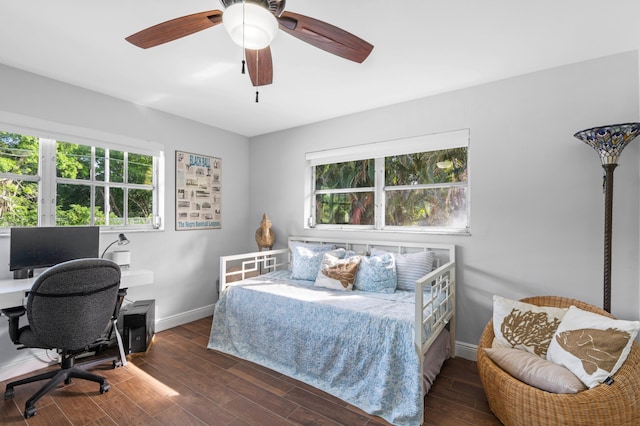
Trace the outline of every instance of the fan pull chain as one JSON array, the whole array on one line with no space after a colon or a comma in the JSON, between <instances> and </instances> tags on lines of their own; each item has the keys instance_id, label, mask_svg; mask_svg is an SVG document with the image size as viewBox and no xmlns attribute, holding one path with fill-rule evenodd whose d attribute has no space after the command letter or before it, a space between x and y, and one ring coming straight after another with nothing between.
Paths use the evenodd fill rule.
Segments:
<instances>
[{"instance_id":1,"label":"fan pull chain","mask_svg":"<svg viewBox=\"0 0 640 426\"><path fill-rule=\"evenodd\" d=\"M259 52L260 51L256 50L256 75L258 85L256 87L256 92L255 103L259 103L259 88L258 90L260 83L260 69Z\"/></svg>"},{"instance_id":2,"label":"fan pull chain","mask_svg":"<svg viewBox=\"0 0 640 426\"><path fill-rule=\"evenodd\" d=\"M242 43L242 48L243 56L242 63L241 74L245 74L245 62L246 57L245 44L245 3L243 0L243 15L242 34L243 38Z\"/></svg>"}]
</instances>

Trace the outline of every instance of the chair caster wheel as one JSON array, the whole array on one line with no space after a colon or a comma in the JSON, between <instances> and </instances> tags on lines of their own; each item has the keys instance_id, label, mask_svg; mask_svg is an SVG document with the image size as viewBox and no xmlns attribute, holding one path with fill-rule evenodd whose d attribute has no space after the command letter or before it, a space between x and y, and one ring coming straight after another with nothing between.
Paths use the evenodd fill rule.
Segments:
<instances>
[{"instance_id":1,"label":"chair caster wheel","mask_svg":"<svg viewBox=\"0 0 640 426\"><path fill-rule=\"evenodd\" d=\"M14 389L12 388L10 389L6 389L4 396L5 401L6 400L11 399L14 397Z\"/></svg>"},{"instance_id":2,"label":"chair caster wheel","mask_svg":"<svg viewBox=\"0 0 640 426\"><path fill-rule=\"evenodd\" d=\"M107 383L104 383L100 385L100 394L102 394L109 391L110 387L111 386Z\"/></svg>"},{"instance_id":3,"label":"chair caster wheel","mask_svg":"<svg viewBox=\"0 0 640 426\"><path fill-rule=\"evenodd\" d=\"M25 407L24 418L27 419L35 415L36 414L36 410L35 406Z\"/></svg>"}]
</instances>

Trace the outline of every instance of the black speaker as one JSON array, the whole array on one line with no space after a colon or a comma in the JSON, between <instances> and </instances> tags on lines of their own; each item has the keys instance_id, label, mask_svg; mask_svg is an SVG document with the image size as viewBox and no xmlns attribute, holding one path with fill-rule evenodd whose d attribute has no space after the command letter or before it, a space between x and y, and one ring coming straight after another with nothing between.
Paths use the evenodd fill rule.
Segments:
<instances>
[{"instance_id":1,"label":"black speaker","mask_svg":"<svg viewBox=\"0 0 640 426\"><path fill-rule=\"evenodd\" d=\"M151 342L154 335L155 321L155 300L142 300L137 301L123 309L123 319L122 323L123 331L123 343L126 354L146 352Z\"/></svg>"}]
</instances>

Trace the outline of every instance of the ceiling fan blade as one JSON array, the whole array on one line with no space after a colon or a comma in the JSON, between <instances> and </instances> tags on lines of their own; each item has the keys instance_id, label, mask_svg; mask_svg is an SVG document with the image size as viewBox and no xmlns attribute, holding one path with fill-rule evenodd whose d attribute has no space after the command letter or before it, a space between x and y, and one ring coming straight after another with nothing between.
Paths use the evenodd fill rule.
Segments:
<instances>
[{"instance_id":1,"label":"ceiling fan blade","mask_svg":"<svg viewBox=\"0 0 640 426\"><path fill-rule=\"evenodd\" d=\"M249 72L253 86L262 86L272 84L273 80L273 72L272 57L270 48L268 45L265 49L257 50L245 49L245 55Z\"/></svg>"},{"instance_id":2,"label":"ceiling fan blade","mask_svg":"<svg viewBox=\"0 0 640 426\"><path fill-rule=\"evenodd\" d=\"M355 62L361 63L368 57L374 46L354 35L344 30L322 21L302 15L285 11L278 19L280 29L316 47L336 55Z\"/></svg>"},{"instance_id":3,"label":"ceiling fan blade","mask_svg":"<svg viewBox=\"0 0 640 426\"><path fill-rule=\"evenodd\" d=\"M177 18L161 23L140 31L124 39L141 48L145 49L178 39L205 29L222 23L222 11L218 10L209 11L197 13Z\"/></svg>"}]
</instances>

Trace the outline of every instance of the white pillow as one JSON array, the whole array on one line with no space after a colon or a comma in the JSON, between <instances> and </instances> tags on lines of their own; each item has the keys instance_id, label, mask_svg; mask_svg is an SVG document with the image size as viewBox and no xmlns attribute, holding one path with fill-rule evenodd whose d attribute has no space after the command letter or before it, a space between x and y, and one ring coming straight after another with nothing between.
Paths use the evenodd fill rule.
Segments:
<instances>
[{"instance_id":1,"label":"white pillow","mask_svg":"<svg viewBox=\"0 0 640 426\"><path fill-rule=\"evenodd\" d=\"M351 291L353 288L361 258L359 256L355 256L343 259L333 255L332 252L328 252L323 255L321 264L318 271L314 285L337 290Z\"/></svg>"},{"instance_id":2,"label":"white pillow","mask_svg":"<svg viewBox=\"0 0 640 426\"><path fill-rule=\"evenodd\" d=\"M531 386L553 393L575 393L588 389L569 369L551 362L536 355L519 349L503 348L485 348L485 351L490 358L505 371L519 380Z\"/></svg>"},{"instance_id":3,"label":"white pillow","mask_svg":"<svg viewBox=\"0 0 640 426\"><path fill-rule=\"evenodd\" d=\"M640 328L640 321L631 321L617 320L571 306L560 324L548 349L547 358L551 361L566 367L582 380L588 388L592 388L602 383L619 369L626 359Z\"/></svg>"},{"instance_id":4,"label":"white pillow","mask_svg":"<svg viewBox=\"0 0 640 426\"><path fill-rule=\"evenodd\" d=\"M568 310L567 308L544 307L505 298L494 294L493 299L493 319L494 337L493 347L505 347L519 349L535 354L546 359L547 348L561 320Z\"/></svg>"}]
</instances>

